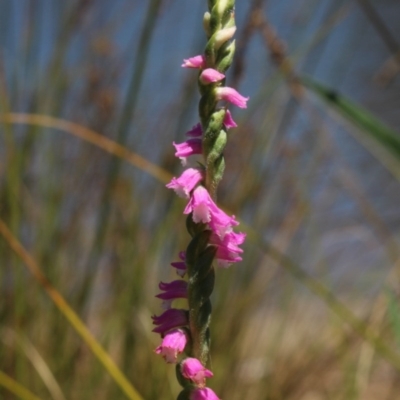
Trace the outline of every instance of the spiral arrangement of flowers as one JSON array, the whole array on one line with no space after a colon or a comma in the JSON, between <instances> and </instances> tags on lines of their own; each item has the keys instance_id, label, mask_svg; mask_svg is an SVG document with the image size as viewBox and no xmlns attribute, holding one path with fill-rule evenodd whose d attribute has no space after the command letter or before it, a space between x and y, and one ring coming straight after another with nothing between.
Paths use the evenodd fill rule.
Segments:
<instances>
[{"instance_id":1,"label":"spiral arrangement of flowers","mask_svg":"<svg viewBox=\"0 0 400 400\"><path fill-rule=\"evenodd\" d=\"M215 276L214 265L224 268L242 260L240 245L245 241L245 234L233 230L239 224L234 217L227 214L216 205L217 187L223 176L225 165L223 151L227 142L229 130L237 126L228 108L230 104L246 109L248 98L240 94L233 88L225 86L225 73L232 62L235 50L235 43L232 39L236 30L234 15L234 0L208 0L208 11L204 16L204 26L208 41L203 55L194 56L184 60L182 67L196 69L199 75L198 80L201 97L199 104L199 112L200 122L186 133L187 139L181 143L174 143L176 157L180 158L183 165L187 166L187 158L196 155L203 155L203 161L198 167L187 167L178 178L173 178L166 188L174 190L177 195L187 200L187 204L183 212L187 217L187 227L191 240L186 250L179 254L180 260L170 264L181 278L168 283L161 282L158 287L162 292L156 296L163 300L164 313L153 317L153 322L156 326L153 331L161 335L162 341L154 352L163 356L167 363L177 363L177 379L183 388L177 400L193 400L218 399L217 395L206 385L206 379L214 375L206 367L209 355L211 310L210 296L214 287ZM182 298L187 299L189 309L177 309L172 306L173 300Z\"/></svg>"}]
</instances>

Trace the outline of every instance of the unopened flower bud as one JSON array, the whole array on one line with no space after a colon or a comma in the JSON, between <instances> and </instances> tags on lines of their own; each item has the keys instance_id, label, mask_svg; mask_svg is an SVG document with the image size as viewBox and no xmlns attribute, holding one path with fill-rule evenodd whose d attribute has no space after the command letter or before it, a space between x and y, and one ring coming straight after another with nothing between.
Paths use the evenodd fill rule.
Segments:
<instances>
[{"instance_id":1,"label":"unopened flower bud","mask_svg":"<svg viewBox=\"0 0 400 400\"><path fill-rule=\"evenodd\" d=\"M217 32L214 39L215 49L219 49L222 45L233 37L236 31L236 26L232 26L234 27L225 28Z\"/></svg>"},{"instance_id":2,"label":"unopened flower bud","mask_svg":"<svg viewBox=\"0 0 400 400\"><path fill-rule=\"evenodd\" d=\"M200 82L205 85L212 83L214 83L220 81L225 78L225 75L216 70L212 68L208 68L204 70L203 70L199 78Z\"/></svg>"},{"instance_id":3,"label":"unopened flower bud","mask_svg":"<svg viewBox=\"0 0 400 400\"><path fill-rule=\"evenodd\" d=\"M210 26L211 14L208 12L207 11L204 15L203 20L203 26L206 33L208 37L211 36L211 30Z\"/></svg>"}]
</instances>

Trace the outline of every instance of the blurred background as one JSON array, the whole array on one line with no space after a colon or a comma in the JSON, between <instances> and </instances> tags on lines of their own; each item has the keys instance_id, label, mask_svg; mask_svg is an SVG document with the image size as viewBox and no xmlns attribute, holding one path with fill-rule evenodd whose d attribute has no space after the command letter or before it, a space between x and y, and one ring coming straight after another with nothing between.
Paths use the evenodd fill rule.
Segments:
<instances>
[{"instance_id":1,"label":"blurred background","mask_svg":"<svg viewBox=\"0 0 400 400\"><path fill-rule=\"evenodd\" d=\"M145 400L175 398L180 391L173 368L152 352L159 343L159 336L152 333L151 315L161 313L160 302L155 299L159 282L176 278L169 265L189 241L182 212L186 202L164 187L171 176L178 176L182 170L171 143L184 141L184 133L197 123L197 73L179 67L183 59L201 53L206 41L201 22L208 3L204 0L71 0L65 3L48 0L0 1L0 217L2 222L0 248L0 399L27 398L7 387L7 377L42 399L122 399L127 398L46 293L46 284L30 271L10 243L3 224L22 243L51 283L77 313ZM226 153L226 173L219 190L218 204L241 220L241 230L249 233L242 262L226 270L218 270L213 302L211 366L215 376L207 382L222 399L317 400L395 400L400 398L399 224L400 180L400 3L396 0L247 0L237 0L237 54L226 81L251 99L247 110L231 110L240 127L231 131Z\"/></svg>"}]
</instances>

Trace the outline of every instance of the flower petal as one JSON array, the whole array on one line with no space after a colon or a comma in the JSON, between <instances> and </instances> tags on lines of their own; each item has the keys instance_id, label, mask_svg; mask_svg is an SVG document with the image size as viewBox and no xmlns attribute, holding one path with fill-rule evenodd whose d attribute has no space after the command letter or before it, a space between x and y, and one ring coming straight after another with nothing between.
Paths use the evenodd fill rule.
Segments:
<instances>
[{"instance_id":1,"label":"flower petal","mask_svg":"<svg viewBox=\"0 0 400 400\"><path fill-rule=\"evenodd\" d=\"M229 102L239 107L240 108L247 108L247 102L249 99L249 97L245 97L243 96L234 89L230 87L219 87L215 89L216 94L216 98L219 100L224 100Z\"/></svg>"},{"instance_id":2,"label":"flower petal","mask_svg":"<svg viewBox=\"0 0 400 400\"><path fill-rule=\"evenodd\" d=\"M212 83L214 83L220 81L225 78L225 75L216 70L212 68L207 68L202 71L199 78L200 82L206 85Z\"/></svg>"},{"instance_id":3,"label":"flower petal","mask_svg":"<svg viewBox=\"0 0 400 400\"><path fill-rule=\"evenodd\" d=\"M198 359L189 357L183 360L181 364L181 371L183 376L187 379L189 379L196 384L200 386L204 386L205 384L206 378L214 376L212 372L204 367Z\"/></svg>"},{"instance_id":4,"label":"flower petal","mask_svg":"<svg viewBox=\"0 0 400 400\"><path fill-rule=\"evenodd\" d=\"M186 334L184 330L180 329L176 329L167 333L163 339L161 345L155 349L156 354L161 354L164 358L167 363L177 363L177 355L183 352L187 343L188 339Z\"/></svg>"},{"instance_id":5,"label":"flower petal","mask_svg":"<svg viewBox=\"0 0 400 400\"><path fill-rule=\"evenodd\" d=\"M190 395L190 400L220 400L213 390L209 388L205 387L206 388L196 388Z\"/></svg>"},{"instance_id":6,"label":"flower petal","mask_svg":"<svg viewBox=\"0 0 400 400\"><path fill-rule=\"evenodd\" d=\"M190 169L185 170L179 178L173 178L170 183L167 184L166 187L174 190L179 197L189 198L189 194L192 190L203 178L202 172L198 169L192 168L188 168Z\"/></svg>"},{"instance_id":7,"label":"flower petal","mask_svg":"<svg viewBox=\"0 0 400 400\"><path fill-rule=\"evenodd\" d=\"M205 65L205 59L203 55L199 55L186 59L184 59L183 63L181 66L185 68L203 68Z\"/></svg>"},{"instance_id":8,"label":"flower petal","mask_svg":"<svg viewBox=\"0 0 400 400\"><path fill-rule=\"evenodd\" d=\"M228 129L237 127L237 125L232 116L229 110L227 110L225 115L224 120L223 122L226 128Z\"/></svg>"}]
</instances>

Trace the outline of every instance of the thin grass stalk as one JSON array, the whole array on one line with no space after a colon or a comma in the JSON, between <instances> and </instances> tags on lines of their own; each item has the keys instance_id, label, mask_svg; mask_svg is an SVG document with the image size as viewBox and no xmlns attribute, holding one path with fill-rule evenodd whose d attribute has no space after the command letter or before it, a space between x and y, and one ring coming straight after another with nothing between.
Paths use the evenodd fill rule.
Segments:
<instances>
[{"instance_id":1,"label":"thin grass stalk","mask_svg":"<svg viewBox=\"0 0 400 400\"><path fill-rule=\"evenodd\" d=\"M109 355L97 341L80 318L56 289L48 280L40 267L29 253L12 233L2 219L0 219L0 233L13 252L19 257L36 280L46 292L56 306L87 345L96 357L108 372L127 397L132 400L142 400L142 398L136 390L116 365Z\"/></svg>"},{"instance_id":2,"label":"thin grass stalk","mask_svg":"<svg viewBox=\"0 0 400 400\"><path fill-rule=\"evenodd\" d=\"M10 329L5 328L0 330L0 338L3 342L5 344L10 347L16 347L20 349L21 353L25 355L30 361L33 366L52 396L53 400L65 400L65 397L58 383L48 365L39 352L29 340L26 335L18 335L17 332Z\"/></svg>"},{"instance_id":3,"label":"thin grass stalk","mask_svg":"<svg viewBox=\"0 0 400 400\"><path fill-rule=\"evenodd\" d=\"M77 137L82 140L91 143L105 151L128 162L138 168L149 174L162 183L166 183L170 181L172 177L170 173L159 167L138 154L128 149L124 146L90 129L79 124L62 119L40 114L12 113L0 115L0 121L15 124L24 124L40 126L60 130Z\"/></svg>"},{"instance_id":4,"label":"thin grass stalk","mask_svg":"<svg viewBox=\"0 0 400 400\"><path fill-rule=\"evenodd\" d=\"M127 96L125 100L119 122L118 122L116 142L123 146L125 145L135 112L146 67L148 54L151 41L157 19L157 13L161 4L162 0L152 0L149 4L147 14L141 35L137 52L137 62L135 65L129 86ZM111 199L117 178L120 170L121 164L118 159L112 159L107 178L100 207L98 220L96 230L95 228L96 235L93 242L91 253L89 260L89 267L96 263L96 259L101 248L104 242L107 230L111 208ZM82 294L88 292L89 279L83 286Z\"/></svg>"},{"instance_id":5,"label":"thin grass stalk","mask_svg":"<svg viewBox=\"0 0 400 400\"><path fill-rule=\"evenodd\" d=\"M348 324L357 334L374 347L377 352L383 358L389 362L400 372L400 354L396 352L378 336L370 326L362 320L355 316L353 312L340 301L336 297L333 293L320 282L313 278L286 256L269 244L259 242L260 246L275 260L301 282L313 293L326 303L329 307L340 319Z\"/></svg>"},{"instance_id":6,"label":"thin grass stalk","mask_svg":"<svg viewBox=\"0 0 400 400\"><path fill-rule=\"evenodd\" d=\"M6 151L5 184L4 189L6 193L5 197L6 201L4 205L6 210L7 219L11 229L14 233L18 231L21 219L20 212L19 194L21 189L21 182L20 178L21 172L21 155L18 149L19 143L15 140L13 130L10 124L4 123L3 127L5 134ZM14 285L12 306L14 309L15 321L14 319L15 328L20 335L24 329L23 324L24 316L26 312L26 293L24 276L19 265L18 259L11 255L9 265L14 276ZM10 110L10 99L3 73L0 78L0 109L1 113L8 113ZM26 361L18 351L15 355L15 366L16 376L19 381L22 381L26 375Z\"/></svg>"},{"instance_id":7,"label":"thin grass stalk","mask_svg":"<svg viewBox=\"0 0 400 400\"><path fill-rule=\"evenodd\" d=\"M9 391L23 400L42 400L26 388L16 381L10 377L2 371L0 371L0 385L7 389Z\"/></svg>"}]
</instances>

